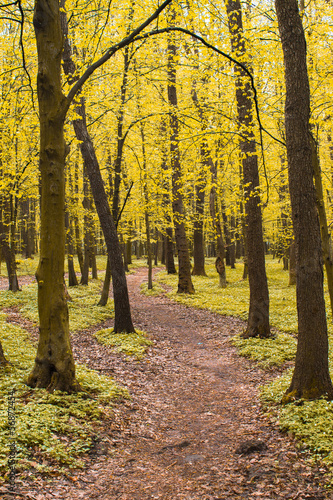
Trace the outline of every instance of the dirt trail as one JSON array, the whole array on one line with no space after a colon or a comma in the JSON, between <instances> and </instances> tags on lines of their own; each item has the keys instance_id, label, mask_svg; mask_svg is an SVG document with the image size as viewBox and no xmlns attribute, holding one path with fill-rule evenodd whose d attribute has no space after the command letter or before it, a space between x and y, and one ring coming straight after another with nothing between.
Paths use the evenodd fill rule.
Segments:
<instances>
[{"instance_id":1,"label":"dirt trail","mask_svg":"<svg viewBox=\"0 0 333 500\"><path fill-rule=\"evenodd\" d=\"M147 331L155 341L144 361L127 361L98 344L89 332L73 335L73 346L76 359L113 376L130 391L132 400L115 406L115 424L109 431L108 437L96 447L91 465L84 472L75 472L72 478L54 478L48 481L37 478L34 498L40 499L133 500L161 499L165 500L284 499L318 500L332 497L319 484L323 482L324 470L309 466L304 452L297 451L294 442L267 421L261 412L258 400L258 386L272 376L239 356L229 342L230 336L240 331L245 326L241 320L225 317L206 311L198 311L171 302L165 297L145 297L139 293L140 284L146 279L146 269L140 269L128 278L134 322L137 328ZM240 454L237 448L248 440L259 440L264 443L261 450Z\"/></svg>"}]
</instances>

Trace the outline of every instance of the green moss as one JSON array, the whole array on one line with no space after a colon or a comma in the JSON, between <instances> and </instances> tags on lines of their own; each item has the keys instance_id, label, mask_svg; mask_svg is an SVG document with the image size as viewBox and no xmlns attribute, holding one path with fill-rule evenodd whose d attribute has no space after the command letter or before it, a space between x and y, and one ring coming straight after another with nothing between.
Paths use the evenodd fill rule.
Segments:
<instances>
[{"instance_id":1,"label":"green moss","mask_svg":"<svg viewBox=\"0 0 333 500\"><path fill-rule=\"evenodd\" d=\"M116 347L116 352L123 353L127 355L135 357L140 360L146 351L148 346L152 345L152 341L148 339L146 333L138 330L134 333L126 334L128 333L114 333L112 328L98 330L94 335L101 344L112 346Z\"/></svg>"},{"instance_id":2,"label":"green moss","mask_svg":"<svg viewBox=\"0 0 333 500\"><path fill-rule=\"evenodd\" d=\"M128 392L118 386L112 379L82 365L77 365L77 378L83 389L82 393L68 395L58 392L51 395L44 390L30 389L25 385L25 381L32 367L36 351L30 342L27 332L17 325L6 322L6 314L0 313L0 338L6 357L11 364L0 369L0 477L3 478L8 469L7 465L11 442L8 423L8 396L14 389L15 410L15 420L16 466L17 470L34 467L40 470L56 470L64 466L77 467L82 465L82 455L92 447L100 419L104 416L111 416L110 403L120 398L128 397Z\"/></svg>"},{"instance_id":3,"label":"green moss","mask_svg":"<svg viewBox=\"0 0 333 500\"><path fill-rule=\"evenodd\" d=\"M153 287L152 289L148 289L148 283L146 282L144 283L142 283L140 287L140 292L145 295L148 296L156 296L161 295L165 291L163 287L157 282L153 282Z\"/></svg>"},{"instance_id":4,"label":"green moss","mask_svg":"<svg viewBox=\"0 0 333 500\"><path fill-rule=\"evenodd\" d=\"M100 294L102 283L100 280L91 280L88 285L80 285L76 287L71 287L69 290L70 295L73 300L68 302L70 327L71 332L82 330L90 326L101 322L114 316L114 309L112 300L104 307L97 306ZM37 284L35 283L23 287L21 292L14 293L9 291L3 291L0 295L0 307L5 308L14 306L19 307L21 314L25 317L36 323L38 322L37 288Z\"/></svg>"},{"instance_id":5,"label":"green moss","mask_svg":"<svg viewBox=\"0 0 333 500\"><path fill-rule=\"evenodd\" d=\"M273 366L281 366L285 361L294 359L296 353L297 339L287 334L278 334L276 337L265 339L254 338L244 339L238 335L232 338L232 343L238 347L241 355L249 358L258 361L259 365L265 368Z\"/></svg>"}]
</instances>

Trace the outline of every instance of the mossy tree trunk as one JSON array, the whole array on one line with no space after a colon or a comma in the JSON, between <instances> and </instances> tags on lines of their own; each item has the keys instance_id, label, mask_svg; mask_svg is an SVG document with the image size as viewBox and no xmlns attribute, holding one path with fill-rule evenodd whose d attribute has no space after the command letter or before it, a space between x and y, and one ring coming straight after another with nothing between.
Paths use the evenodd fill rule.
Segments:
<instances>
[{"instance_id":1,"label":"mossy tree trunk","mask_svg":"<svg viewBox=\"0 0 333 500\"><path fill-rule=\"evenodd\" d=\"M248 76L243 69L235 64L235 73L236 99L241 138L240 143L240 149L242 156L245 207L248 275L250 292L250 300L247 326L242 336L247 338L254 337L266 338L271 336L269 321L269 296L265 265L265 259L260 201L260 197L258 193L259 183L258 161L254 131L252 90ZM247 56L243 31L241 5L240 0L225 0L232 50L238 59L244 61Z\"/></svg>"},{"instance_id":2,"label":"mossy tree trunk","mask_svg":"<svg viewBox=\"0 0 333 500\"><path fill-rule=\"evenodd\" d=\"M69 318L63 283L65 250L65 147L63 127L65 115L63 106L65 99L61 89L61 71L62 35L60 23L59 4L58 0L36 0L33 21L37 43L38 63L37 87L40 119L40 161L41 183L41 229L40 258L36 276L38 284L38 304L40 327L39 339L35 364L28 378L28 386L46 388L50 391L59 390L70 392L77 391L79 386L75 378L75 369L69 335Z\"/></svg>"},{"instance_id":3,"label":"mossy tree trunk","mask_svg":"<svg viewBox=\"0 0 333 500\"><path fill-rule=\"evenodd\" d=\"M284 57L286 91L285 114L285 123L290 195L295 242L296 262L296 289L298 320L298 338L295 367L291 383L282 401L287 402L296 398L313 399L323 396L333 399L333 390L328 367L328 340L323 285L323 271L320 229L313 180L313 161L309 126L310 108L310 94L306 58L306 43L302 24L296 0L275 0L276 10Z\"/></svg>"}]
</instances>

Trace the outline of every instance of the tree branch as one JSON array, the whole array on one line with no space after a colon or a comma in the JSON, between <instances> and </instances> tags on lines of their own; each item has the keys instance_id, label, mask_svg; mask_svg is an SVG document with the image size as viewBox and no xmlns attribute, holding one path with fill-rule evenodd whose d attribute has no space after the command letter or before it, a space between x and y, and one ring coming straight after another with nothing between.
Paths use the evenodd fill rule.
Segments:
<instances>
[{"instance_id":1,"label":"tree branch","mask_svg":"<svg viewBox=\"0 0 333 500\"><path fill-rule=\"evenodd\" d=\"M107 61L119 50L123 48L132 43L135 38L153 21L158 18L159 14L164 10L166 6L172 2L172 0L165 0L156 10L150 17L131 33L121 41L115 45L109 48L103 56L94 63L88 67L86 71L83 74L77 81L71 89L67 96L64 106L65 115L69 107L75 96L93 72L101 66Z\"/></svg>"}]
</instances>

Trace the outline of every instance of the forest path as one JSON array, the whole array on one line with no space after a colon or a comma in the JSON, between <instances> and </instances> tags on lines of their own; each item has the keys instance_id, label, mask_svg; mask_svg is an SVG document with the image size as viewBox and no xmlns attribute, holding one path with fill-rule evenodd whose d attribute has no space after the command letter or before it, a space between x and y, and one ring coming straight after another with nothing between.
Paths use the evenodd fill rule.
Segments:
<instances>
[{"instance_id":1,"label":"forest path","mask_svg":"<svg viewBox=\"0 0 333 500\"><path fill-rule=\"evenodd\" d=\"M107 440L96 447L94 458L87 470L73 473L74 479L54 478L49 482L39 483L37 492L45 498L100 500L137 500L160 499L164 500L285 499L318 500L332 497L320 485L324 470L308 466L305 453L297 450L293 441L268 422L260 410L258 387L272 376L249 361L238 356L236 350L229 342L230 337L243 329L244 323L239 319L221 316L208 311L192 309L172 302L164 296L150 297L140 294L140 284L146 280L147 270L141 268L128 277L131 305L135 327L148 333L155 342L144 359L139 362L115 355L110 348L102 346L91 336L91 330L73 336L73 349L77 360L112 376L130 391L131 401L115 405L115 423L109 431ZM264 449L247 454L236 453L237 448L248 440L260 440L265 443Z\"/></svg>"}]
</instances>

